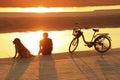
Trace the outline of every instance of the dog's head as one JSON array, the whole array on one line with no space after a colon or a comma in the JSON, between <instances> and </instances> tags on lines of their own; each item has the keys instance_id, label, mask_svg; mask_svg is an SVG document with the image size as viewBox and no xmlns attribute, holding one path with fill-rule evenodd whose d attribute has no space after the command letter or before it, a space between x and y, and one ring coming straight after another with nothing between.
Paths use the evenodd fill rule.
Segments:
<instances>
[{"instance_id":1,"label":"dog's head","mask_svg":"<svg viewBox=\"0 0 120 80\"><path fill-rule=\"evenodd\" d=\"M20 39L19 38L15 38L13 42L13 44L15 44L20 43Z\"/></svg>"}]
</instances>

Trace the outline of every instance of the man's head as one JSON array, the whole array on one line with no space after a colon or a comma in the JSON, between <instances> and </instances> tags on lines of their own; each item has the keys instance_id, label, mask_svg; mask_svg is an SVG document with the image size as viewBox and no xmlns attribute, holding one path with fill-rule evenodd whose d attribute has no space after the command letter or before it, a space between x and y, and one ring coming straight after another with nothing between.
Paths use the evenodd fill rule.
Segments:
<instances>
[{"instance_id":1,"label":"man's head","mask_svg":"<svg viewBox=\"0 0 120 80\"><path fill-rule=\"evenodd\" d=\"M48 38L48 33L46 31L44 34L43 32L43 37L46 38Z\"/></svg>"}]
</instances>

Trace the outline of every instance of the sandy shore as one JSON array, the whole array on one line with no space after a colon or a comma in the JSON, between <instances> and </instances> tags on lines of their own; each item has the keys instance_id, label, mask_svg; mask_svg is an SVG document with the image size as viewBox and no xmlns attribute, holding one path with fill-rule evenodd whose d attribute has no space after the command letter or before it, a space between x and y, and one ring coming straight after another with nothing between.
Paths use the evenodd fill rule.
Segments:
<instances>
[{"instance_id":1,"label":"sandy shore","mask_svg":"<svg viewBox=\"0 0 120 80\"><path fill-rule=\"evenodd\" d=\"M14 61L13 59L9 58L0 59L0 80L119 80L120 78L119 73L120 75L120 49L111 49L111 50L107 52L104 56L100 56L96 51L87 51L75 52L74 54L66 53L54 54L50 56L37 56L30 59L24 59L16 60Z\"/></svg>"}]
</instances>

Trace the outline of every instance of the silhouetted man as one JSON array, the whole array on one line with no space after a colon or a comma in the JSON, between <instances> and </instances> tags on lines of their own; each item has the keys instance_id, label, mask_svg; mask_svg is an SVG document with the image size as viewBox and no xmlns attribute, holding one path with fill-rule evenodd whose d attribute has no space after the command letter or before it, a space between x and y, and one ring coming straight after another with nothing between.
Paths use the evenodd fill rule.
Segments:
<instances>
[{"instance_id":1,"label":"silhouetted man","mask_svg":"<svg viewBox=\"0 0 120 80\"><path fill-rule=\"evenodd\" d=\"M43 38L44 39L40 40L40 45L39 46L40 50L39 50L38 54L39 56L41 52L42 54L43 55L51 55L52 53L51 54L53 47L52 39L48 38L48 33L46 32L44 33L43 34Z\"/></svg>"}]
</instances>

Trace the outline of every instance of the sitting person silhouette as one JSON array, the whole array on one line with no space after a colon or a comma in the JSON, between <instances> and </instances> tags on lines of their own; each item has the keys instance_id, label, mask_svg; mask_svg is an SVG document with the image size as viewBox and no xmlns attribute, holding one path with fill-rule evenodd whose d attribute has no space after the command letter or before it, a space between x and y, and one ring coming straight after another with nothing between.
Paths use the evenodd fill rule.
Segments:
<instances>
[{"instance_id":1,"label":"sitting person silhouette","mask_svg":"<svg viewBox=\"0 0 120 80\"><path fill-rule=\"evenodd\" d=\"M19 38L16 38L14 39L13 43L15 45L15 54L13 58L16 58L16 56L17 56L17 58L29 58L29 57L33 57L33 56L30 52L21 42ZM17 55L18 55L18 56Z\"/></svg>"},{"instance_id":2,"label":"sitting person silhouette","mask_svg":"<svg viewBox=\"0 0 120 80\"><path fill-rule=\"evenodd\" d=\"M51 55L52 53L51 54L53 47L52 39L48 38L48 33L46 32L44 33L43 34L43 39L40 40L40 42L39 46L40 50L39 50L38 54L39 56L41 52L42 54L43 55Z\"/></svg>"}]
</instances>

